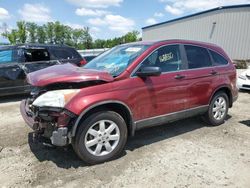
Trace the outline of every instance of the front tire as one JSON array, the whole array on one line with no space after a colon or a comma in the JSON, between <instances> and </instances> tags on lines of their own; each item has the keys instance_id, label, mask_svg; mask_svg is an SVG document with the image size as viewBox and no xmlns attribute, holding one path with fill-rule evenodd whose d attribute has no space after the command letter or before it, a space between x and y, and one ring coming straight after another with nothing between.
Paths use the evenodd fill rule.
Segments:
<instances>
[{"instance_id":1,"label":"front tire","mask_svg":"<svg viewBox=\"0 0 250 188\"><path fill-rule=\"evenodd\" d=\"M84 161L89 164L95 164L100 163L111 160L119 156L123 150L127 140L127 128L126 124L124 120L118 113L111 111L104 112L98 112L93 114L84 120L81 124L77 132L73 143L73 147L78 156Z\"/></svg>"},{"instance_id":2,"label":"front tire","mask_svg":"<svg viewBox=\"0 0 250 188\"><path fill-rule=\"evenodd\" d=\"M212 99L209 106L209 110L207 112L204 116L203 118L206 123L213 126L217 126L223 123L224 123L225 120L228 112L229 104L229 100L227 94L223 92L219 92L215 94Z\"/></svg>"}]
</instances>

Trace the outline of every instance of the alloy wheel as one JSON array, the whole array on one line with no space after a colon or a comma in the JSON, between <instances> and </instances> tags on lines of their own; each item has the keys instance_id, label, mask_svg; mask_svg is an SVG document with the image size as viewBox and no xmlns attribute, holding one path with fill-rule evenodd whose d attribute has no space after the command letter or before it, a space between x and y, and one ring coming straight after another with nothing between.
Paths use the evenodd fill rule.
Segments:
<instances>
[{"instance_id":1,"label":"alloy wheel","mask_svg":"<svg viewBox=\"0 0 250 188\"><path fill-rule=\"evenodd\" d=\"M217 120L222 120L220 119L224 118L224 116L226 112L227 106L225 105L227 105L226 101L224 97L218 97L215 101L213 107L213 117Z\"/></svg>"},{"instance_id":2,"label":"alloy wheel","mask_svg":"<svg viewBox=\"0 0 250 188\"><path fill-rule=\"evenodd\" d=\"M108 120L101 120L92 125L88 130L85 136L84 143L86 148L88 152L95 156L102 156L106 155L110 153L115 149L119 142L120 138L120 131L118 126L115 122Z\"/></svg>"}]
</instances>

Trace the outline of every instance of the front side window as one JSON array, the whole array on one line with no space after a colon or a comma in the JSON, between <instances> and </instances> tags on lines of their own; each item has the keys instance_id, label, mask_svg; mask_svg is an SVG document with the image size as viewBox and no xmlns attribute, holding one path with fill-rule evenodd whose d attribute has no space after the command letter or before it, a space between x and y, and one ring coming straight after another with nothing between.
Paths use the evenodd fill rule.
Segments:
<instances>
[{"instance_id":1,"label":"front side window","mask_svg":"<svg viewBox=\"0 0 250 188\"><path fill-rule=\"evenodd\" d=\"M181 56L180 52L179 45L168 45L170 46L165 46L160 48L155 51L147 58L143 61L140 68L144 67L155 66L160 67L162 72L168 72L177 71L182 69L182 63Z\"/></svg>"},{"instance_id":2,"label":"front side window","mask_svg":"<svg viewBox=\"0 0 250 188\"><path fill-rule=\"evenodd\" d=\"M215 66L224 65L228 64L228 61L222 56L215 52L210 50L211 55L213 59L213 65Z\"/></svg>"},{"instance_id":3,"label":"front side window","mask_svg":"<svg viewBox=\"0 0 250 188\"><path fill-rule=\"evenodd\" d=\"M121 45L113 48L103 53L92 60L82 68L100 70L109 72L111 75L115 77L122 73L130 64L146 50L149 46L147 45L141 45L132 44L128 45Z\"/></svg>"},{"instance_id":4,"label":"front side window","mask_svg":"<svg viewBox=\"0 0 250 188\"><path fill-rule=\"evenodd\" d=\"M12 54L13 54L13 50L0 50L0 64L9 63L13 61Z\"/></svg>"},{"instance_id":5,"label":"front side window","mask_svg":"<svg viewBox=\"0 0 250 188\"><path fill-rule=\"evenodd\" d=\"M206 67L210 67L212 64L209 54L207 50L207 49L201 47L188 45L184 45L186 52L188 63L188 65L189 69L193 69Z\"/></svg>"}]
</instances>

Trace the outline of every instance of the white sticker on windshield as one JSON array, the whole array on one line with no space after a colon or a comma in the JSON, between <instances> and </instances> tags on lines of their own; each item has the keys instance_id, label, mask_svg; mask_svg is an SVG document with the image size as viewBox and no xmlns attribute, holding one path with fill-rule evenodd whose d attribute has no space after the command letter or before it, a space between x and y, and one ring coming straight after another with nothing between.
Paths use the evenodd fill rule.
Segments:
<instances>
[{"instance_id":1,"label":"white sticker on windshield","mask_svg":"<svg viewBox=\"0 0 250 188\"><path fill-rule=\"evenodd\" d=\"M138 47L130 47L125 50L127 52L138 52L142 49Z\"/></svg>"}]
</instances>

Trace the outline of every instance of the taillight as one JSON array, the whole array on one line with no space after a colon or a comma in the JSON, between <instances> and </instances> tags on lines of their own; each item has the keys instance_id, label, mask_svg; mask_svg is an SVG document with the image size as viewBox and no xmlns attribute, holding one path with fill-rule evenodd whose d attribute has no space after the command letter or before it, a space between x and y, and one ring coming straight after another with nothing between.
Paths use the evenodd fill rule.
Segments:
<instances>
[{"instance_id":1,"label":"taillight","mask_svg":"<svg viewBox=\"0 0 250 188\"><path fill-rule=\"evenodd\" d=\"M80 66L87 64L87 61L84 59L83 58L80 62Z\"/></svg>"}]
</instances>

